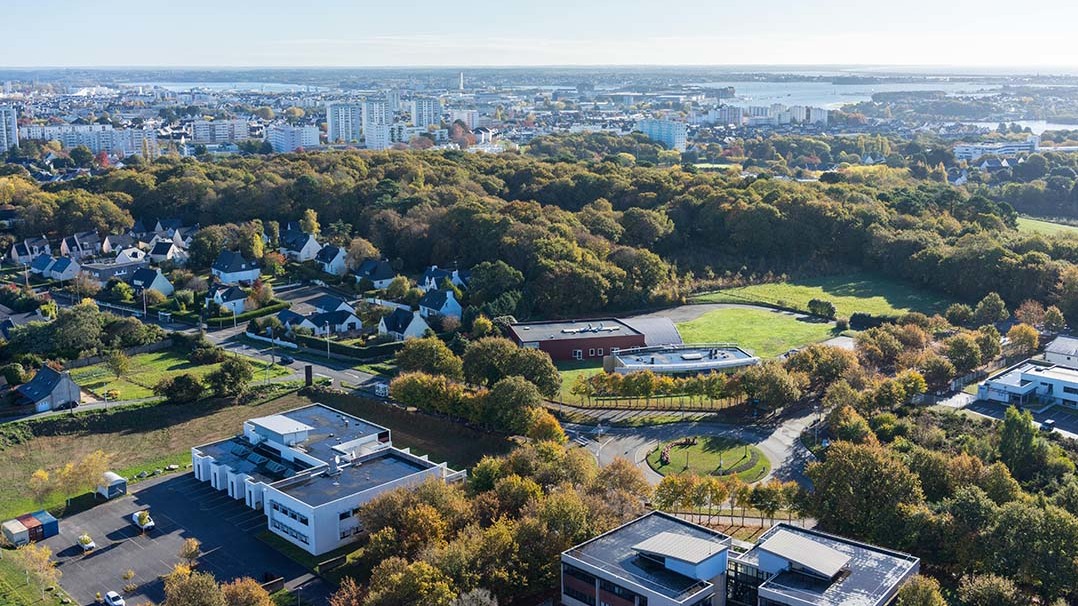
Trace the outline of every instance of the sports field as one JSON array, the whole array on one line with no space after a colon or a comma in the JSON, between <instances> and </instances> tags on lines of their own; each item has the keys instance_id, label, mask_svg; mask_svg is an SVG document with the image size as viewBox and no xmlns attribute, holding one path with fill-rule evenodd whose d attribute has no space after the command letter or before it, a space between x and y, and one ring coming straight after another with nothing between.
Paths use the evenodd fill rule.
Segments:
<instances>
[{"instance_id":1,"label":"sports field","mask_svg":"<svg viewBox=\"0 0 1078 606\"><path fill-rule=\"evenodd\" d=\"M677 328L686 343L735 343L762 358L774 357L791 349L826 340L837 335L833 323L802 317L796 317L793 313L774 310L732 307L710 311L695 319L677 324Z\"/></svg>"},{"instance_id":2,"label":"sports field","mask_svg":"<svg viewBox=\"0 0 1078 606\"><path fill-rule=\"evenodd\" d=\"M1019 231L1034 233L1051 236L1058 235L1078 235L1078 226L1059 223L1023 217L1017 219Z\"/></svg>"}]
</instances>

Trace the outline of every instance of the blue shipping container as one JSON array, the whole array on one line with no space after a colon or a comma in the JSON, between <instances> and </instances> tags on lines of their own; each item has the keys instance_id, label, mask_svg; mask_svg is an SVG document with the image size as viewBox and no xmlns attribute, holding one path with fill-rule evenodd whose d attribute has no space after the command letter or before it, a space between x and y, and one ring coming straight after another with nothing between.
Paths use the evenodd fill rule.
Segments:
<instances>
[{"instance_id":1,"label":"blue shipping container","mask_svg":"<svg viewBox=\"0 0 1078 606\"><path fill-rule=\"evenodd\" d=\"M58 520L44 509L31 514L32 516L41 522L43 538L48 538L59 534Z\"/></svg>"}]
</instances>

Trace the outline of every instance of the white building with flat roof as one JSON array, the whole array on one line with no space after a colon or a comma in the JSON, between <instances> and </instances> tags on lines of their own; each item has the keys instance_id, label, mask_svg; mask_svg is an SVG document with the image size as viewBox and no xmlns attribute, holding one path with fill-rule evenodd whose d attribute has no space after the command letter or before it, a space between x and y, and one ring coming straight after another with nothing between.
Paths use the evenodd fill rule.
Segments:
<instances>
[{"instance_id":1,"label":"white building with flat roof","mask_svg":"<svg viewBox=\"0 0 1078 606\"><path fill-rule=\"evenodd\" d=\"M358 143L362 140L363 128L363 107L360 103L335 102L326 104L327 118L327 139L329 143Z\"/></svg>"},{"instance_id":2,"label":"white building with flat roof","mask_svg":"<svg viewBox=\"0 0 1078 606\"><path fill-rule=\"evenodd\" d=\"M109 124L66 124L62 125L29 125L19 131L23 139L58 141L67 149L84 146L95 154L103 151L114 156L138 155L152 159L157 157L159 150L156 132L150 129L115 129Z\"/></svg>"},{"instance_id":3,"label":"white building with flat roof","mask_svg":"<svg viewBox=\"0 0 1078 606\"><path fill-rule=\"evenodd\" d=\"M429 97L415 97L411 103L411 111L412 123L415 127L425 129L432 125L440 125L441 119L441 106L440 102L437 98Z\"/></svg>"},{"instance_id":4,"label":"white building with flat roof","mask_svg":"<svg viewBox=\"0 0 1078 606\"><path fill-rule=\"evenodd\" d=\"M953 149L956 160L962 160L973 162L986 155L1007 156L1014 156L1018 154L1036 152L1039 145L1039 136L1030 136L1024 141L1012 141L996 143L968 144L957 144Z\"/></svg>"},{"instance_id":5,"label":"white building with flat roof","mask_svg":"<svg viewBox=\"0 0 1078 606\"><path fill-rule=\"evenodd\" d=\"M687 123L672 120L651 118L638 121L635 128L649 138L662 144L669 149L680 151L685 151L687 144Z\"/></svg>"},{"instance_id":6,"label":"white building with flat roof","mask_svg":"<svg viewBox=\"0 0 1078 606\"><path fill-rule=\"evenodd\" d=\"M294 126L285 124L271 126L267 130L266 137L275 152L282 153L291 152L301 148L313 148L318 146L320 142L320 132L317 126L310 125L306 126Z\"/></svg>"},{"instance_id":7,"label":"white building with flat roof","mask_svg":"<svg viewBox=\"0 0 1078 606\"><path fill-rule=\"evenodd\" d=\"M1009 368L982 382L978 387L978 399L1010 404L1024 405L1035 403L1043 405L1054 404L1078 409L1078 368L1029 361Z\"/></svg>"},{"instance_id":8,"label":"white building with flat roof","mask_svg":"<svg viewBox=\"0 0 1078 606\"><path fill-rule=\"evenodd\" d=\"M246 120L238 119L219 119L217 120L196 120L192 122L192 142L197 143L208 144L233 143L251 138L249 125Z\"/></svg>"},{"instance_id":9,"label":"white building with flat roof","mask_svg":"<svg viewBox=\"0 0 1078 606\"><path fill-rule=\"evenodd\" d=\"M17 111L13 106L5 105L0 105L0 153L5 152L13 147L17 146L19 141L19 132L17 124Z\"/></svg>"},{"instance_id":10,"label":"white building with flat roof","mask_svg":"<svg viewBox=\"0 0 1078 606\"><path fill-rule=\"evenodd\" d=\"M246 421L241 434L225 440L191 448L194 477L265 514L269 530L316 556L356 540L363 530L357 515L361 506L386 491L416 485L432 478L446 481L463 480L464 474L392 446L390 430L321 404L312 405Z\"/></svg>"}]
</instances>

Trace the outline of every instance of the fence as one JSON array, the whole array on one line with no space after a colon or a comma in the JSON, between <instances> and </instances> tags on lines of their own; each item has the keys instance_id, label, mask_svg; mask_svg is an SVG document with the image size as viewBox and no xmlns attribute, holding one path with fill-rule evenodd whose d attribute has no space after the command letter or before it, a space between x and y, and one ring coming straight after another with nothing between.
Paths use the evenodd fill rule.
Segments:
<instances>
[{"instance_id":1,"label":"fence","mask_svg":"<svg viewBox=\"0 0 1078 606\"><path fill-rule=\"evenodd\" d=\"M275 338L271 338L255 334L248 331L244 333L245 336L252 339L291 349L299 349L299 346L295 343Z\"/></svg>"},{"instance_id":2,"label":"fence","mask_svg":"<svg viewBox=\"0 0 1078 606\"><path fill-rule=\"evenodd\" d=\"M151 353L169 349L173 347L174 343L172 339L165 339L165 340L145 345L127 348L123 350L124 354L130 356L146 353ZM68 370L99 364L105 360L105 356L93 356L69 361L65 365L65 369Z\"/></svg>"}]
</instances>

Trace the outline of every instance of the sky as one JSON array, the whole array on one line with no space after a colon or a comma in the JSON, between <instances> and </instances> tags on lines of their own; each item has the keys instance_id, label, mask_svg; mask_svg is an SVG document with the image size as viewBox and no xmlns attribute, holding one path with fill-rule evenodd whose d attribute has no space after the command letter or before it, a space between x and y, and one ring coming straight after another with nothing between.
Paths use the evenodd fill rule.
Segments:
<instances>
[{"instance_id":1,"label":"sky","mask_svg":"<svg viewBox=\"0 0 1078 606\"><path fill-rule=\"evenodd\" d=\"M127 66L280 67L612 65L894 65L1005 66L1078 68L1078 3L1074 0L909 0L886 2L842 0L680 0L676 2L629 0L457 0L453 1L291 0L0 0L0 22L5 22L0 67L122 67Z\"/></svg>"}]
</instances>

